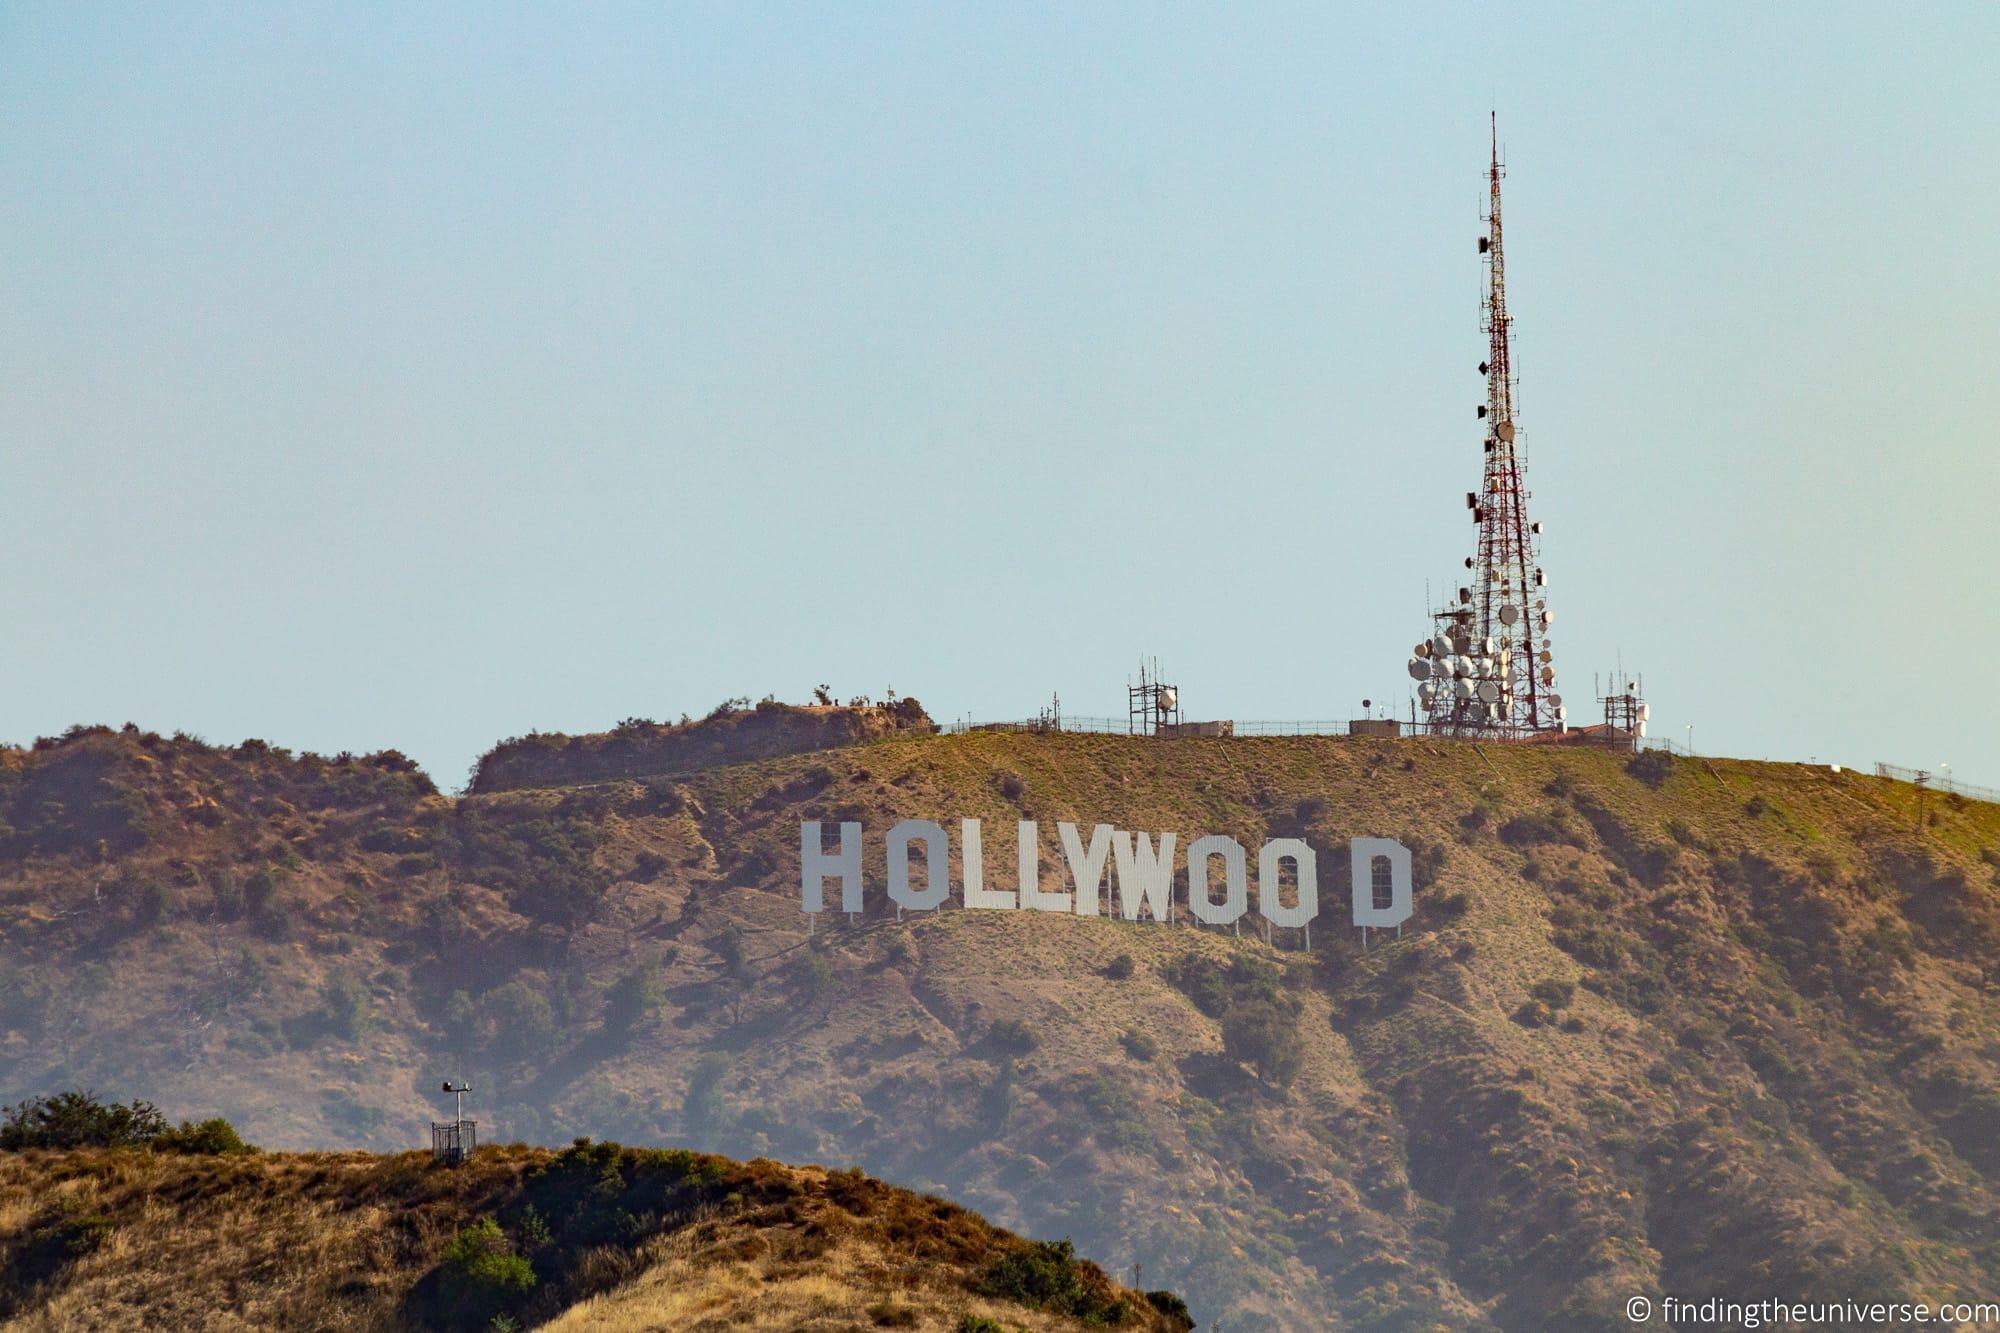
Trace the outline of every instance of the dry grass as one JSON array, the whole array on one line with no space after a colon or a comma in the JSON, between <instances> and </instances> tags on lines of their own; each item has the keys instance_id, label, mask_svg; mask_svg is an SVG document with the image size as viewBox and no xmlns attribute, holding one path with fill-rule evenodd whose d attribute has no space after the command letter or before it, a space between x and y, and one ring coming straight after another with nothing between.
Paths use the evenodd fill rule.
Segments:
<instances>
[{"instance_id":1,"label":"dry grass","mask_svg":"<svg viewBox=\"0 0 2000 1333\"><path fill-rule=\"evenodd\" d=\"M524 1197L554 1210L565 1159L541 1149L484 1149L468 1169L435 1170L419 1155L275 1154L208 1160L137 1151L0 1154L0 1261L11 1278L34 1229L86 1217L109 1223L105 1239L36 1289L0 1279L0 1296L14 1307L5 1327L40 1333L121 1329L389 1329L423 1317L410 1295L456 1233L483 1216L518 1219ZM542 1286L522 1313L560 1329L847 1328L855 1326L954 1327L965 1310L996 1311L1009 1327L1040 1331L1077 1328L1076 1321L974 1295L985 1265L1019 1241L960 1209L848 1173L709 1160L705 1204L670 1215L631 1242L533 1249ZM613 1153L632 1189L643 1189L650 1166L645 1153ZM1134 1297L1132 1328L1166 1328Z\"/></svg>"}]
</instances>

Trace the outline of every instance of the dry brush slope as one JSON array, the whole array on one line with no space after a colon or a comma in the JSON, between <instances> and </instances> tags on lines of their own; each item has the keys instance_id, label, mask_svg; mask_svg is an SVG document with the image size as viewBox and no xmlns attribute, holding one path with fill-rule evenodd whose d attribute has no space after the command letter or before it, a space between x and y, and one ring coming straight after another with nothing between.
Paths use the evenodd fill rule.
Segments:
<instances>
[{"instance_id":1,"label":"dry brush slope","mask_svg":"<svg viewBox=\"0 0 2000 1333\"><path fill-rule=\"evenodd\" d=\"M990 1293L993 1274L1032 1250L963 1209L849 1173L586 1143L566 1149L486 1148L460 1170L433 1167L425 1154L308 1153L201 1159L134 1149L0 1155L0 1321L19 1330L482 1329L527 1324L558 1329L959 1329L970 1316L1037 1333L1082 1329L1084 1320ZM1092 1325L1171 1333L1185 1327L1089 1265L1042 1258L1081 1295Z\"/></svg>"},{"instance_id":2,"label":"dry brush slope","mask_svg":"<svg viewBox=\"0 0 2000 1333\"><path fill-rule=\"evenodd\" d=\"M841 1163L952 1196L1032 1235L1073 1235L1084 1252L1184 1292L1216 1327L1615 1327L1629 1293L1990 1295L2000 1274L2000 1005L1995 1004L2000 810L1945 800L1918 832L1907 787L1800 766L1680 761L1645 779L1604 753L1309 739L1145 743L1106 737L978 735L897 741L665 778L446 801L380 776L301 775L298 761L157 743L138 764L132 737L89 737L23 760L18 786L90 757L144 830L130 845L95 850L51 819L0 885L10 999L0 1081L12 1093L80 1082L157 1097L173 1113L221 1110L275 1144L409 1142L445 1067L468 1067L494 1132L549 1142L582 1132ZM986 817L991 879L1008 883L1012 819L1112 821L1126 828L1312 837L1334 903L1347 836L1396 835L1419 850L1418 914L1402 937L1364 954L1350 932L1326 925L1310 953L1192 927L951 911L901 922L880 911L806 941L795 888L798 820ZM1306 1038L1288 1085L1258 1077L1222 1039L1227 1023L1275 1011Z\"/></svg>"}]
</instances>

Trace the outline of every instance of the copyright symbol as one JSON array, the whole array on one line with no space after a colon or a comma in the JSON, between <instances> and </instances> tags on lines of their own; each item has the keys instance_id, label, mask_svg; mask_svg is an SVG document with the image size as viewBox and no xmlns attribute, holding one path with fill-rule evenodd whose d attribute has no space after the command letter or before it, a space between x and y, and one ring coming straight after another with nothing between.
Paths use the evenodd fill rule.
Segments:
<instances>
[{"instance_id":1,"label":"copyright symbol","mask_svg":"<svg viewBox=\"0 0 2000 1333\"><path fill-rule=\"evenodd\" d=\"M1652 1313L1652 1302L1644 1296L1636 1296L1629 1299L1626 1306L1626 1314L1629 1321L1636 1324L1648 1322Z\"/></svg>"}]
</instances>

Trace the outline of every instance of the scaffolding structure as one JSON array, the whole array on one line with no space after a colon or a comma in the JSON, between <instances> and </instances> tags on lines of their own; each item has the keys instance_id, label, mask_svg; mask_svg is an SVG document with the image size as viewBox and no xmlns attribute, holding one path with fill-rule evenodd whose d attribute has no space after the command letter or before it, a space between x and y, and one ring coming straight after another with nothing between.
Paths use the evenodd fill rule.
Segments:
<instances>
[{"instance_id":1,"label":"scaffolding structure","mask_svg":"<svg viewBox=\"0 0 2000 1333\"><path fill-rule=\"evenodd\" d=\"M1149 667L1145 659L1141 660L1136 684L1128 680L1128 733L1148 736L1176 733L1182 722L1178 688L1160 680L1158 661L1155 657Z\"/></svg>"},{"instance_id":2,"label":"scaffolding structure","mask_svg":"<svg viewBox=\"0 0 2000 1333\"><path fill-rule=\"evenodd\" d=\"M1600 695L1606 731L1609 738L1635 747L1647 733L1650 711L1643 694L1643 676L1625 681L1623 691L1618 690L1616 682L1622 677L1614 676L1611 690Z\"/></svg>"}]
</instances>

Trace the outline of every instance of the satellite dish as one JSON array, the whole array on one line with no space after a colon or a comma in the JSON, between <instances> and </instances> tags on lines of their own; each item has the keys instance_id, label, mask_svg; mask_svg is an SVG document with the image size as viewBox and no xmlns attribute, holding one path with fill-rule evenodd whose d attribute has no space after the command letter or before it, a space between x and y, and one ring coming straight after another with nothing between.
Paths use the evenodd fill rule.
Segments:
<instances>
[{"instance_id":1,"label":"satellite dish","mask_svg":"<svg viewBox=\"0 0 2000 1333\"><path fill-rule=\"evenodd\" d=\"M1418 686L1417 694L1419 701L1427 707L1433 702L1437 693L1437 686L1428 680Z\"/></svg>"},{"instance_id":2,"label":"satellite dish","mask_svg":"<svg viewBox=\"0 0 2000 1333\"><path fill-rule=\"evenodd\" d=\"M1650 709L1648 704L1641 703L1638 708L1637 715L1642 722L1649 719L1650 713Z\"/></svg>"},{"instance_id":3,"label":"satellite dish","mask_svg":"<svg viewBox=\"0 0 2000 1333\"><path fill-rule=\"evenodd\" d=\"M1553 611L1544 610L1540 612L1540 623L1545 628L1552 624L1553 618Z\"/></svg>"},{"instance_id":4,"label":"satellite dish","mask_svg":"<svg viewBox=\"0 0 2000 1333\"><path fill-rule=\"evenodd\" d=\"M1443 635L1438 635L1431 640L1431 646L1433 654L1441 657L1447 655L1451 652L1451 645L1449 639Z\"/></svg>"},{"instance_id":5,"label":"satellite dish","mask_svg":"<svg viewBox=\"0 0 2000 1333\"><path fill-rule=\"evenodd\" d=\"M1499 616L1503 624L1510 626L1516 623L1520 617L1519 609L1510 603L1500 608Z\"/></svg>"},{"instance_id":6,"label":"satellite dish","mask_svg":"<svg viewBox=\"0 0 2000 1333\"><path fill-rule=\"evenodd\" d=\"M1455 681L1453 687L1454 696L1461 701L1469 701L1473 696L1473 690L1472 683L1468 680L1462 678Z\"/></svg>"},{"instance_id":7,"label":"satellite dish","mask_svg":"<svg viewBox=\"0 0 2000 1333\"><path fill-rule=\"evenodd\" d=\"M1372 706L1372 699L1364 698L1362 702L1362 707L1365 711Z\"/></svg>"},{"instance_id":8,"label":"satellite dish","mask_svg":"<svg viewBox=\"0 0 2000 1333\"><path fill-rule=\"evenodd\" d=\"M1432 679L1441 679L1452 675L1449 656L1433 656L1430 660L1430 674Z\"/></svg>"},{"instance_id":9,"label":"satellite dish","mask_svg":"<svg viewBox=\"0 0 2000 1333\"><path fill-rule=\"evenodd\" d=\"M1422 658L1428 658L1431 653L1431 646L1429 641L1425 640L1418 643L1413 650L1416 656Z\"/></svg>"},{"instance_id":10,"label":"satellite dish","mask_svg":"<svg viewBox=\"0 0 2000 1333\"><path fill-rule=\"evenodd\" d=\"M1511 443L1515 438L1515 428L1511 422L1503 421L1498 426L1495 433L1501 441Z\"/></svg>"},{"instance_id":11,"label":"satellite dish","mask_svg":"<svg viewBox=\"0 0 2000 1333\"><path fill-rule=\"evenodd\" d=\"M1554 679L1554 673L1552 667L1544 666L1540 674L1541 680L1544 685L1553 685Z\"/></svg>"},{"instance_id":12,"label":"satellite dish","mask_svg":"<svg viewBox=\"0 0 2000 1333\"><path fill-rule=\"evenodd\" d=\"M1647 733L1647 724L1645 720L1641 720L1637 723L1636 730L1636 735L1643 738Z\"/></svg>"},{"instance_id":13,"label":"satellite dish","mask_svg":"<svg viewBox=\"0 0 2000 1333\"><path fill-rule=\"evenodd\" d=\"M1547 664L1552 662L1552 651L1545 646L1537 655L1540 662Z\"/></svg>"},{"instance_id":14,"label":"satellite dish","mask_svg":"<svg viewBox=\"0 0 2000 1333\"><path fill-rule=\"evenodd\" d=\"M1479 683L1477 687L1477 693L1481 701L1487 704L1491 704L1497 702L1500 696L1499 686L1493 681L1487 680Z\"/></svg>"},{"instance_id":15,"label":"satellite dish","mask_svg":"<svg viewBox=\"0 0 2000 1333\"><path fill-rule=\"evenodd\" d=\"M1496 651L1496 640L1491 636L1482 636L1481 641L1481 654L1491 657Z\"/></svg>"},{"instance_id":16,"label":"satellite dish","mask_svg":"<svg viewBox=\"0 0 2000 1333\"><path fill-rule=\"evenodd\" d=\"M1171 710L1177 706L1178 700L1177 687L1167 686L1160 689L1158 698L1162 711Z\"/></svg>"},{"instance_id":17,"label":"satellite dish","mask_svg":"<svg viewBox=\"0 0 2000 1333\"><path fill-rule=\"evenodd\" d=\"M1486 706L1483 702L1474 701L1468 706L1467 713L1472 722L1482 722L1486 719L1488 711Z\"/></svg>"},{"instance_id":18,"label":"satellite dish","mask_svg":"<svg viewBox=\"0 0 2000 1333\"><path fill-rule=\"evenodd\" d=\"M1558 721L1566 720L1566 707L1558 706L1553 710ZM1643 734L1643 725L1641 729L1641 734Z\"/></svg>"},{"instance_id":19,"label":"satellite dish","mask_svg":"<svg viewBox=\"0 0 2000 1333\"><path fill-rule=\"evenodd\" d=\"M1560 694L1555 693L1551 693L1546 696L1550 706L1560 708L1563 706Z\"/></svg>"},{"instance_id":20,"label":"satellite dish","mask_svg":"<svg viewBox=\"0 0 2000 1333\"><path fill-rule=\"evenodd\" d=\"M1430 665L1423 657L1414 656L1409 659L1407 666L1408 673L1412 679L1421 681L1429 679L1430 674Z\"/></svg>"}]
</instances>

